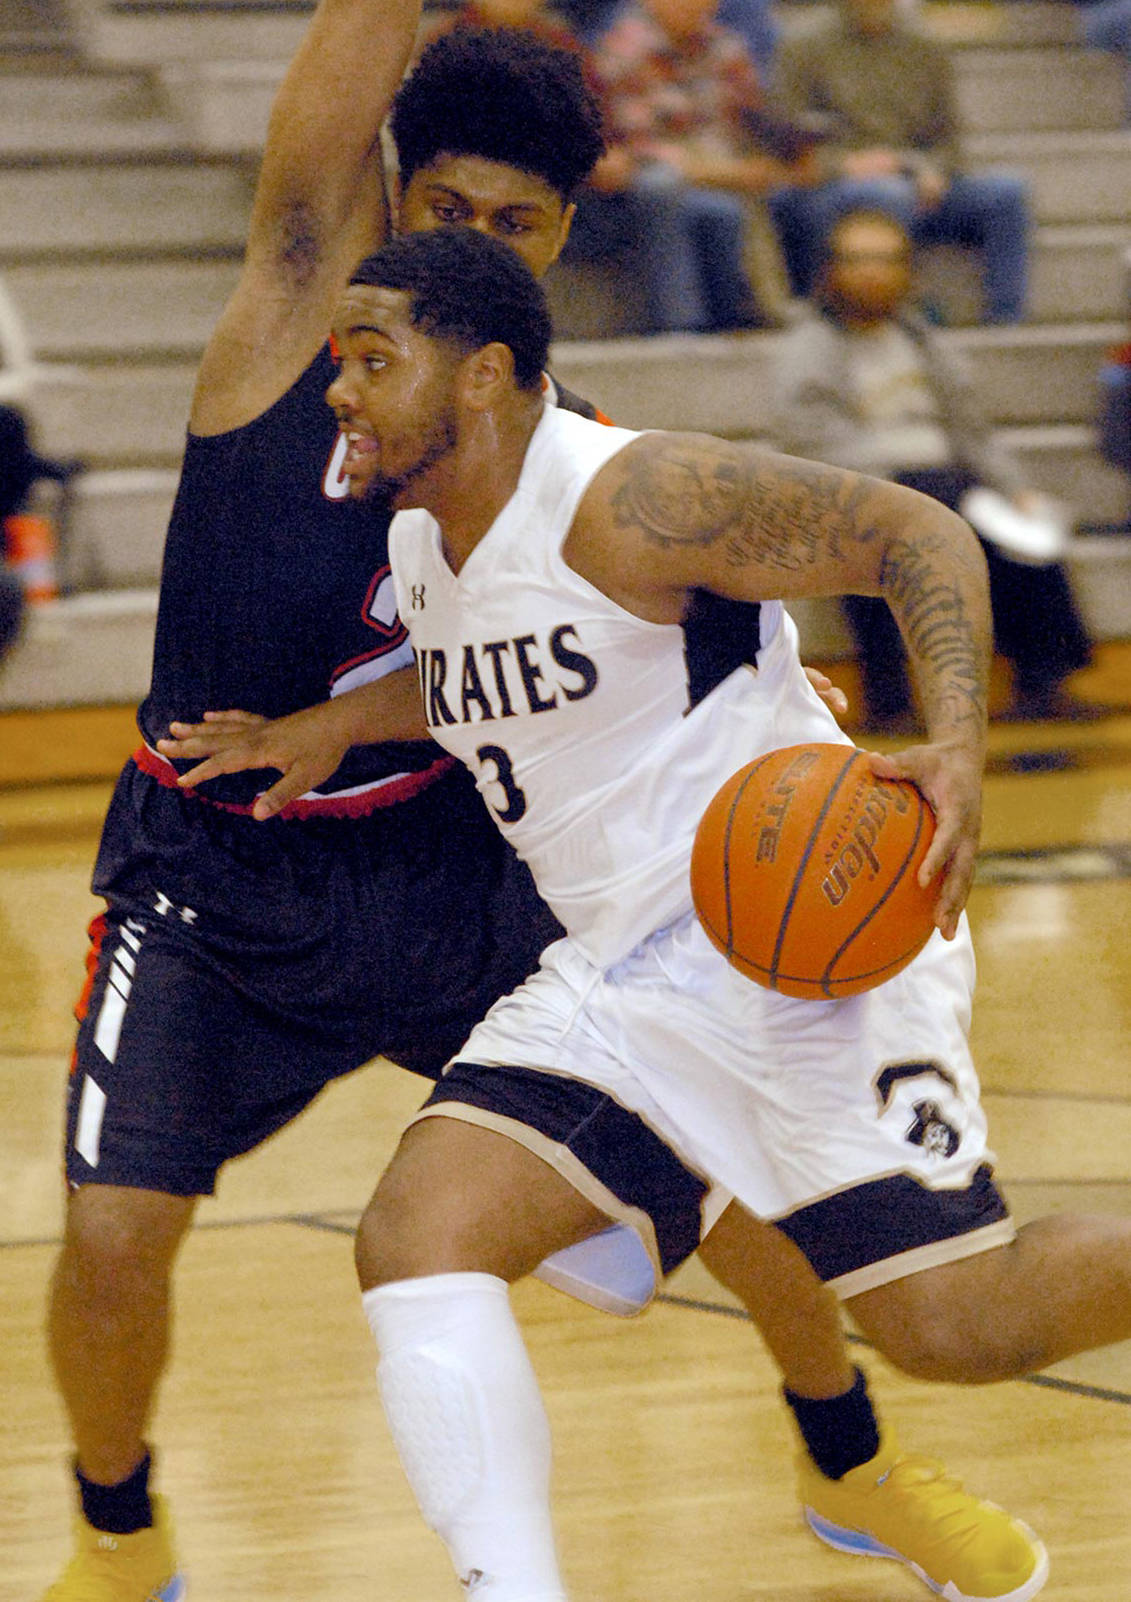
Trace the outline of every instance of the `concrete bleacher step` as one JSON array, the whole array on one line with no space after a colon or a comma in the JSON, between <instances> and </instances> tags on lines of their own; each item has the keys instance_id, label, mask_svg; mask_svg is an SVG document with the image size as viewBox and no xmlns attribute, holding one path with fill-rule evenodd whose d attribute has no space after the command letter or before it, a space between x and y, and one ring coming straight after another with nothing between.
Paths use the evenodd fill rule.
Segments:
<instances>
[{"instance_id":1,"label":"concrete bleacher step","mask_svg":"<svg viewBox=\"0 0 1131 1602\"><path fill-rule=\"evenodd\" d=\"M230 162L212 163L186 152L174 156L149 154L108 163L96 157L35 161L0 160L0 259L6 263L46 255L80 257L99 251L123 254L146 250L175 251L242 250L247 228L251 191L249 174Z\"/></svg>"},{"instance_id":2,"label":"concrete bleacher step","mask_svg":"<svg viewBox=\"0 0 1131 1602\"><path fill-rule=\"evenodd\" d=\"M176 489L177 475L175 469L139 468L85 472L76 485L60 562L64 587L78 592L150 587L159 580L164 537Z\"/></svg>"},{"instance_id":3,"label":"concrete bleacher step","mask_svg":"<svg viewBox=\"0 0 1131 1602\"><path fill-rule=\"evenodd\" d=\"M156 153L186 148L184 127L167 114L167 101L154 73L108 69L98 70L72 64L65 71L56 66L4 73L0 105L0 162L8 158L36 159L97 153L100 159L137 157L141 152Z\"/></svg>"},{"instance_id":4,"label":"concrete bleacher step","mask_svg":"<svg viewBox=\"0 0 1131 1602\"><path fill-rule=\"evenodd\" d=\"M0 55L16 61L39 58L65 50L68 40L68 22L59 0L0 0Z\"/></svg>"},{"instance_id":5,"label":"concrete bleacher step","mask_svg":"<svg viewBox=\"0 0 1131 1602\"><path fill-rule=\"evenodd\" d=\"M1109 130L1119 128L1124 118L1123 72L1111 57L1079 47L1040 46L1033 48L973 48L955 53L956 96L961 123L969 134L1055 130ZM207 152L256 152L262 147L273 97L283 76L285 61L202 58L163 62L156 70L168 108L194 147Z\"/></svg>"},{"instance_id":6,"label":"concrete bleacher step","mask_svg":"<svg viewBox=\"0 0 1131 1602\"><path fill-rule=\"evenodd\" d=\"M28 330L34 348L42 361L70 362L131 355L141 363L160 352L164 358L198 356L238 276L240 253L232 244L213 245L211 260L200 249L170 248L161 254L138 251L133 259L113 259L102 254L24 259L0 247L0 269ZM1131 224L1037 229L1033 240L1029 318L1034 323L1094 323L1119 318L1125 301L1125 253L1131 245ZM639 312L616 277L585 265L556 271L551 293L556 325L565 339L589 333L626 331L623 317ZM942 305L949 322L974 323L978 313L980 283L977 262L952 249L925 263L924 291L928 299Z\"/></svg>"},{"instance_id":7,"label":"concrete bleacher step","mask_svg":"<svg viewBox=\"0 0 1131 1602\"><path fill-rule=\"evenodd\" d=\"M600 402L619 421L632 425L708 429L737 438L772 439L768 362L753 360L749 350L741 367L731 364L725 352L698 350L694 363L685 349L682 363L670 359L658 365L626 341L620 364L602 348L600 364L586 364L584 354L562 346L553 367L557 375ZM167 422L168 465L162 469L138 466L87 472L77 481L66 546L65 576L70 586L102 588L150 585L159 577L163 537L177 482L174 459L182 443L187 394L182 393ZM1039 423L1002 430L1004 439L1018 455L1030 484L1067 503L1083 530L1131 526L1131 482L1098 457L1093 421L1075 424ZM641 382L635 406L617 382L634 360L637 374L651 374L657 382ZM688 374L713 367L714 383L688 383ZM637 346L671 344L666 341L640 341Z\"/></svg>"},{"instance_id":8,"label":"concrete bleacher step","mask_svg":"<svg viewBox=\"0 0 1131 1602\"><path fill-rule=\"evenodd\" d=\"M917 7L918 23L935 37L960 51L990 47L1077 46L1082 30L1074 0L922 0ZM835 13L835 5L816 0L782 0L775 9L784 34L811 29Z\"/></svg>"},{"instance_id":9,"label":"concrete bleacher step","mask_svg":"<svg viewBox=\"0 0 1131 1602\"><path fill-rule=\"evenodd\" d=\"M971 135L1006 132L1073 131L1115 129L1124 121L1124 70L1116 60L1099 52L1055 46L1006 48L971 48L955 54L955 88L960 125Z\"/></svg>"},{"instance_id":10,"label":"concrete bleacher step","mask_svg":"<svg viewBox=\"0 0 1131 1602\"><path fill-rule=\"evenodd\" d=\"M158 582L164 535L175 491L175 468L108 468L89 472L76 481L62 567L68 586L85 589L143 587ZM1002 431L1022 464L1031 486L1063 501L1076 515L1082 532L1092 529L1131 528L1131 488L1125 476L1108 466L1096 453L1094 431L1082 425L1074 429L1062 426Z\"/></svg>"},{"instance_id":11,"label":"concrete bleacher step","mask_svg":"<svg viewBox=\"0 0 1131 1602\"><path fill-rule=\"evenodd\" d=\"M1124 116L1123 76L1119 64L1105 55L1079 48L1049 47L973 49L959 52L956 59L956 91L960 120L969 133L1036 131L1047 129L1098 130L1118 128ZM157 71L171 111L195 147L209 152L261 150L273 97L283 76L284 61L200 59L163 63Z\"/></svg>"},{"instance_id":12,"label":"concrete bleacher step","mask_svg":"<svg viewBox=\"0 0 1131 1602\"><path fill-rule=\"evenodd\" d=\"M88 59L118 64L149 65L179 60L290 60L300 43L314 8L314 0L65 0L70 25Z\"/></svg>"},{"instance_id":13,"label":"concrete bleacher step","mask_svg":"<svg viewBox=\"0 0 1131 1602\"><path fill-rule=\"evenodd\" d=\"M970 169L1005 168L1021 174L1029 184L1033 214L1038 221L1048 223L1126 223L1131 192L1131 129L1105 131L1030 132L971 136L964 143Z\"/></svg>"},{"instance_id":14,"label":"concrete bleacher step","mask_svg":"<svg viewBox=\"0 0 1131 1602\"><path fill-rule=\"evenodd\" d=\"M772 417L772 365L776 336L767 332L735 336L676 336L558 343L554 355L554 373L627 426L700 429L733 437L765 437ZM176 354L172 360L43 363L36 386L37 444L50 454L78 455L98 466L156 464L173 467L179 459L195 373L195 351ZM1004 427L1044 429L1042 448L1079 444L1079 429L1094 425L1099 401L1098 372L1109 349L1124 337L1121 323L1103 322L1066 328L962 329L943 333L963 355L981 389L988 414ZM186 315L178 304L178 322Z\"/></svg>"},{"instance_id":15,"label":"concrete bleacher step","mask_svg":"<svg viewBox=\"0 0 1131 1602\"><path fill-rule=\"evenodd\" d=\"M1131 478L1108 464L1098 453L1096 430L1092 425L1053 424L1001 429L999 433L1000 441L1015 453L1030 486L1072 507L1083 527L1131 527Z\"/></svg>"},{"instance_id":16,"label":"concrete bleacher step","mask_svg":"<svg viewBox=\"0 0 1131 1602\"><path fill-rule=\"evenodd\" d=\"M562 382L590 399L625 426L693 429L736 437L765 434L772 411L772 368L775 334L757 333L729 336L680 335L561 343L555 348L553 369ZM941 336L966 358L987 414L999 424L1086 423L1095 419L1098 401L1097 373L1109 349L1125 337L1123 323L1102 322L1070 326L951 329Z\"/></svg>"},{"instance_id":17,"label":"concrete bleacher step","mask_svg":"<svg viewBox=\"0 0 1131 1602\"><path fill-rule=\"evenodd\" d=\"M156 613L156 590L148 589L70 596L32 608L18 642L0 667L0 710L87 705L127 705L139 703L148 688Z\"/></svg>"},{"instance_id":18,"label":"concrete bleacher step","mask_svg":"<svg viewBox=\"0 0 1131 1602\"><path fill-rule=\"evenodd\" d=\"M34 349L41 360L70 362L131 357L141 361L177 356L197 360L238 277L239 263L233 252L223 252L218 260L201 259L198 253L150 261L76 260L7 264L0 249L5 284L21 313Z\"/></svg>"},{"instance_id":19,"label":"concrete bleacher step","mask_svg":"<svg viewBox=\"0 0 1131 1602\"><path fill-rule=\"evenodd\" d=\"M95 469L144 466L178 467L182 452L197 363L196 353L162 363L151 360L96 364L42 363L37 371L35 390L36 444L48 456L76 456Z\"/></svg>"},{"instance_id":20,"label":"concrete bleacher step","mask_svg":"<svg viewBox=\"0 0 1131 1602\"><path fill-rule=\"evenodd\" d=\"M996 424L1094 423L1099 403L1098 372L1112 347L1127 338L1124 322L1038 327L954 329L944 335L968 360L983 409Z\"/></svg>"}]
</instances>

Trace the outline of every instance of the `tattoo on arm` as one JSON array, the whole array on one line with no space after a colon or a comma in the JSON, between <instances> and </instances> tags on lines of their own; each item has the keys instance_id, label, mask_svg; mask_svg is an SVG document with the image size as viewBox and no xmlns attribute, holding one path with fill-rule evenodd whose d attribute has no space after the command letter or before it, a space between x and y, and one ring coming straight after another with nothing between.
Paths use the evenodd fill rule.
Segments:
<instances>
[{"instance_id":1,"label":"tattoo on arm","mask_svg":"<svg viewBox=\"0 0 1131 1602\"><path fill-rule=\"evenodd\" d=\"M928 690L945 685L949 714L956 719L982 714L985 700L982 666L983 654L959 584L941 576L933 562L931 546L895 539L885 553L881 571L882 593L902 626L909 649L920 673L929 676Z\"/></svg>"},{"instance_id":2,"label":"tattoo on arm","mask_svg":"<svg viewBox=\"0 0 1131 1602\"><path fill-rule=\"evenodd\" d=\"M710 545L727 534L742 517L749 493L749 471L738 452L723 447L711 453L681 440L664 441L657 450L629 453L625 460L628 476L611 497L616 526L636 528L647 541L663 547Z\"/></svg>"},{"instance_id":3,"label":"tattoo on arm","mask_svg":"<svg viewBox=\"0 0 1131 1602\"><path fill-rule=\"evenodd\" d=\"M747 452L718 441L666 440L650 453L631 453L626 460L627 477L611 499L617 526L635 528L645 540L663 547L722 544L729 567L757 566L785 573L844 556L846 545L870 539L869 501L875 490L869 481L797 460L785 471L773 460L759 461Z\"/></svg>"}]
</instances>

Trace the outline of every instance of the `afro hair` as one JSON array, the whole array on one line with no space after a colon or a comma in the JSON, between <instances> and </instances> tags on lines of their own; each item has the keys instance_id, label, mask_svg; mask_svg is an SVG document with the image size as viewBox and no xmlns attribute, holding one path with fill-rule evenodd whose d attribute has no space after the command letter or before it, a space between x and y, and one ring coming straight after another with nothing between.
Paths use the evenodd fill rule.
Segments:
<instances>
[{"instance_id":1,"label":"afro hair","mask_svg":"<svg viewBox=\"0 0 1131 1602\"><path fill-rule=\"evenodd\" d=\"M403 184L441 155L473 155L516 168L539 178L568 202L605 150L601 108L576 50L548 43L529 30L459 26L430 43L395 97L390 122Z\"/></svg>"}]
</instances>

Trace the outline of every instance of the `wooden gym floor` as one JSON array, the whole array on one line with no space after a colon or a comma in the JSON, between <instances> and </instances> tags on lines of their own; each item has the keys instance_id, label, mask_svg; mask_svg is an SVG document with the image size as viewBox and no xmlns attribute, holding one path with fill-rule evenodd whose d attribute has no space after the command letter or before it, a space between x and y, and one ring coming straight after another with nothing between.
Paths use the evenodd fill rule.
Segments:
<instances>
[{"instance_id":1,"label":"wooden gym floor","mask_svg":"<svg viewBox=\"0 0 1131 1602\"><path fill-rule=\"evenodd\" d=\"M374 1356L352 1283L350 1228L420 1091L420 1083L379 1063L337 1084L293 1127L224 1173L217 1198L203 1204L179 1266L175 1353L154 1432L190 1578L190 1602L396 1602L457 1596L441 1547L419 1522L386 1437L372 1378ZM928 1593L900 1566L845 1557L819 1546L800 1526L790 1467L791 1445L774 1373L748 1324L694 1263L642 1319L608 1320L531 1281L514 1292L554 1424L560 1546L574 1602L641 1602L694 1595L698 1602L908 1602ZM1131 647L1106 647L1078 688L1111 705L1111 717L1083 725L993 727L981 879L971 906L981 965L975 1039L1001 1177L1019 1218L1058 1208L1131 1212L1131 1089L1126 1076L1131 1000ZM47 1370L40 1331L63 1204L57 1157L61 1096L92 899L86 885L111 774L133 739L127 710L0 717L0 1590L0 1602L35 1602L67 1551L70 1504L65 1427ZM1034 1524L1052 1551L1049 1602L1125 1602L1131 1589L1131 1343L1068 1363L1037 1380L969 1391L907 1382L861 1345L875 1395L904 1438Z\"/></svg>"}]
</instances>

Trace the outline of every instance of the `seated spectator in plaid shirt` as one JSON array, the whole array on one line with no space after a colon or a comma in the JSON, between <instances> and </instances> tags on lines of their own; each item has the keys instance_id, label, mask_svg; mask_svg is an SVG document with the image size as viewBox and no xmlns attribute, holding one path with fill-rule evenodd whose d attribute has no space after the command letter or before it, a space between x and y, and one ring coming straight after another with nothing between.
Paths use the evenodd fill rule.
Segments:
<instances>
[{"instance_id":1,"label":"seated spectator in plaid shirt","mask_svg":"<svg viewBox=\"0 0 1131 1602\"><path fill-rule=\"evenodd\" d=\"M784 274L764 200L771 189L806 180L813 160L808 137L770 115L755 67L740 36L713 20L717 0L641 0L620 13L595 47L595 68L605 98L609 152L596 169L592 187L580 196L569 254L575 258L631 250L645 290L650 331L717 331L780 324L789 303Z\"/></svg>"}]
</instances>

